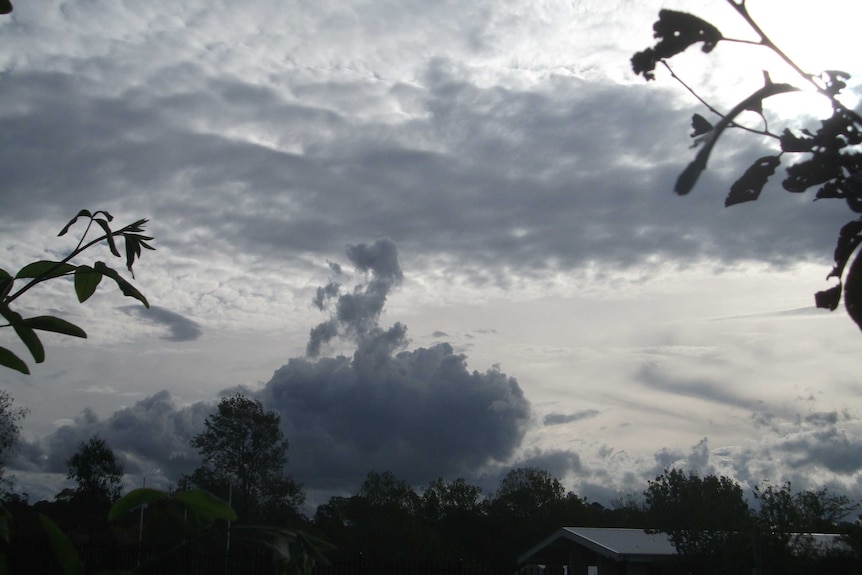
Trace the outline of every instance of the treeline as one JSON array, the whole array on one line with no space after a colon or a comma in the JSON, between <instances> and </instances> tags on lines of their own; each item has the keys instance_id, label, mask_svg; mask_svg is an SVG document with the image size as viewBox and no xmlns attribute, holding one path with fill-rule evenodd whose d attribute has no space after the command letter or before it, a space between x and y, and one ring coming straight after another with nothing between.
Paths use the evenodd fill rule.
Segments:
<instances>
[{"instance_id":1,"label":"treeline","mask_svg":"<svg viewBox=\"0 0 862 575\"><path fill-rule=\"evenodd\" d=\"M767 572L793 574L820 554L808 533L844 533L847 550L862 561L862 523L851 519L859 504L825 489L794 491L790 484L761 484L747 497L742 487L730 478L669 469L647 483L642 493L628 493L605 507L569 491L548 471L533 467L518 467L505 474L494 491L486 493L463 478L451 480L439 478L419 489L389 471L371 471L352 496L331 498L310 517L299 511L305 499L302 486L284 473L288 444L282 433L278 413L265 410L259 401L236 394L223 398L205 422L205 430L190 440L201 456L201 466L180 479L170 494L124 502L125 513L108 517L121 495L122 466L104 439L94 435L68 461L68 477L77 487L64 489L51 501L30 502L22 495L6 494L0 519L0 546L18 572L50 573L51 555L32 551L49 547L51 535L44 518L70 541L90 571L134 568L137 572L187 573L212 571L213 557L226 562L246 561L246 565L266 564L263 551L274 544L249 526L270 526L287 531L268 531L292 546L288 553L312 558L321 549L333 565L434 564L456 566L463 572L514 572L519 555L561 527L620 527L658 530L668 534L682 558L706 566L697 570L735 572L756 566ZM181 495L195 492L211 494L231 503L231 530L222 515L200 516L195 500Z\"/></svg>"},{"instance_id":2,"label":"treeline","mask_svg":"<svg viewBox=\"0 0 862 575\"><path fill-rule=\"evenodd\" d=\"M742 487L727 477L668 470L648 483L642 495L634 493L618 499L609 508L568 491L549 472L529 466L510 470L491 494L461 478L449 481L438 478L419 490L390 472L371 471L353 496L329 498L310 518L297 513L267 520L334 545L325 555L334 566L409 564L456 566L464 572L515 572L519 555L562 526L651 528L667 532L684 558L712 567L703 571L736 572L759 564L766 573L801 573L815 565L820 553L807 533L844 533L849 551L862 559L862 525L847 518L857 505L844 496L831 494L826 490L793 492L790 485L762 485L754 491L753 505L749 505ZM180 508L167 502L108 525L106 507L82 506L82 499L63 497L30 505L13 495L5 504L16 519L12 548L29 549L42 535L33 514L39 511L55 521L87 557L94 545L103 551L91 563L105 569L113 558L126 564L113 567L134 568L135 550L146 560L186 541L200 541L159 566L158 572L169 572L167 565L178 565L177 572L188 572L205 557L223 557L227 541L226 523L190 524ZM237 530L231 551L232 560L266 566L260 546L252 547ZM234 528L246 524L241 516Z\"/></svg>"}]
</instances>

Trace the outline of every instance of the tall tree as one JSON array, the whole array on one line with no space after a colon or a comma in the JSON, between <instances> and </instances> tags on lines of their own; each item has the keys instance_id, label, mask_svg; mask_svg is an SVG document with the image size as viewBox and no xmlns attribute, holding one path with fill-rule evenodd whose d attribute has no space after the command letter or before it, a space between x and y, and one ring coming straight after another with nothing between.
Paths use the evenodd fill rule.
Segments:
<instances>
[{"instance_id":1,"label":"tall tree","mask_svg":"<svg viewBox=\"0 0 862 575\"><path fill-rule=\"evenodd\" d=\"M470 517L480 515L482 506L481 487L469 484L463 477L448 482L440 478L432 481L422 494L422 504L425 516L428 521L437 522L443 521L458 522Z\"/></svg>"},{"instance_id":2,"label":"tall tree","mask_svg":"<svg viewBox=\"0 0 862 575\"><path fill-rule=\"evenodd\" d=\"M811 533L833 533L838 530L839 524L848 514L857 508L858 504L852 504L847 496L830 494L826 488L817 491L805 490L793 493L790 481L778 486L767 483L754 489L754 495L759 505L756 515L754 544L756 561L769 572L794 573L803 572L815 562L824 550L815 543Z\"/></svg>"},{"instance_id":3,"label":"tall tree","mask_svg":"<svg viewBox=\"0 0 862 575\"><path fill-rule=\"evenodd\" d=\"M644 495L649 526L667 534L681 557L685 560L699 564L702 570L719 572L724 569L737 569L748 559L749 543L750 510L745 500L742 488L733 480L724 476L707 475L702 477L693 472L687 474L677 468L665 471L649 483Z\"/></svg>"},{"instance_id":4,"label":"tall tree","mask_svg":"<svg viewBox=\"0 0 862 575\"><path fill-rule=\"evenodd\" d=\"M14 401L11 395L5 390L0 390L0 480L2 480L9 455L14 448L20 437L20 423L29 411L25 408L13 406Z\"/></svg>"},{"instance_id":5,"label":"tall tree","mask_svg":"<svg viewBox=\"0 0 862 575\"><path fill-rule=\"evenodd\" d=\"M509 569L513 567L518 553L566 524L579 524L576 509L583 506L583 501L571 492L567 493L561 482L546 470L533 467L513 468L502 478L497 490L487 501L489 526L488 533L494 537L486 543L486 549L500 548L498 569Z\"/></svg>"},{"instance_id":6,"label":"tall tree","mask_svg":"<svg viewBox=\"0 0 862 575\"><path fill-rule=\"evenodd\" d=\"M192 438L191 446L197 449L203 458L203 464L191 475L191 481L226 498L230 496L234 507L242 520L274 518L285 513L295 514L305 498L300 486L284 473L287 457L288 442L280 428L280 416L277 412L265 410L260 401L251 399L239 393L221 399L216 411L205 420L205 431Z\"/></svg>"},{"instance_id":7,"label":"tall tree","mask_svg":"<svg viewBox=\"0 0 862 575\"><path fill-rule=\"evenodd\" d=\"M95 503L111 503L117 500L121 494L123 469L113 452L102 438L94 434L88 442L80 444L78 451L67 461L68 470L67 479L75 479L77 486L72 495L74 499Z\"/></svg>"},{"instance_id":8,"label":"tall tree","mask_svg":"<svg viewBox=\"0 0 862 575\"><path fill-rule=\"evenodd\" d=\"M553 509L560 506L565 499L566 491L560 481L545 470L532 467L521 467L512 469L503 477L497 490L491 499L491 506L496 512L508 515L515 518L538 518L549 515Z\"/></svg>"}]
</instances>

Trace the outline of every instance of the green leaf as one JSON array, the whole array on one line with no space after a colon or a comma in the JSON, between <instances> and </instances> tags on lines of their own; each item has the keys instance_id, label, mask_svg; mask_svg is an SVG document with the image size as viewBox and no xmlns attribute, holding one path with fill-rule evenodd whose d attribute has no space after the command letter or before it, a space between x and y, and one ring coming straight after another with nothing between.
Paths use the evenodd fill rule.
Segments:
<instances>
[{"instance_id":1,"label":"green leaf","mask_svg":"<svg viewBox=\"0 0 862 575\"><path fill-rule=\"evenodd\" d=\"M141 248L134 236L126 236L125 239L126 265L127 269L134 275L132 268L136 257L139 257L141 252Z\"/></svg>"},{"instance_id":2,"label":"green leaf","mask_svg":"<svg viewBox=\"0 0 862 575\"><path fill-rule=\"evenodd\" d=\"M59 528L54 522L43 514L39 513L38 517L41 525L47 534L55 557L60 564L65 575L84 575L84 566L75 548L69 539Z\"/></svg>"},{"instance_id":3,"label":"green leaf","mask_svg":"<svg viewBox=\"0 0 862 575\"><path fill-rule=\"evenodd\" d=\"M10 293L14 283L14 279L6 270L0 269L0 302Z\"/></svg>"},{"instance_id":4,"label":"green leaf","mask_svg":"<svg viewBox=\"0 0 862 575\"><path fill-rule=\"evenodd\" d=\"M146 505L161 500L166 499L170 496L165 492L160 490L149 488L139 488L131 491L127 494L116 501L109 512L108 521L114 521L142 505Z\"/></svg>"},{"instance_id":5,"label":"green leaf","mask_svg":"<svg viewBox=\"0 0 862 575\"><path fill-rule=\"evenodd\" d=\"M39 316L30 318L24 320L24 323L33 329L37 330L53 332L80 338L87 338L86 332L79 327L65 320L52 316Z\"/></svg>"},{"instance_id":6,"label":"green leaf","mask_svg":"<svg viewBox=\"0 0 862 575\"><path fill-rule=\"evenodd\" d=\"M0 347L0 365L13 369L27 375L31 374L27 366L16 354L4 347Z\"/></svg>"},{"instance_id":7,"label":"green leaf","mask_svg":"<svg viewBox=\"0 0 862 575\"><path fill-rule=\"evenodd\" d=\"M106 235L106 239L109 245L111 253L117 257L120 257L120 253L117 249L113 235L113 233L107 221L103 219L94 219L95 222L101 226L103 230Z\"/></svg>"},{"instance_id":8,"label":"green leaf","mask_svg":"<svg viewBox=\"0 0 862 575\"><path fill-rule=\"evenodd\" d=\"M13 325L13 328L18 336L26 346L30 352L34 360L38 363L44 362L45 358L45 354L44 347L34 330L23 322Z\"/></svg>"},{"instance_id":9,"label":"green leaf","mask_svg":"<svg viewBox=\"0 0 862 575\"><path fill-rule=\"evenodd\" d=\"M65 225L58 235L58 236L62 236L66 234L71 227L71 226L75 224L78 219L82 217L92 218L92 214L87 210L82 210Z\"/></svg>"},{"instance_id":10,"label":"green leaf","mask_svg":"<svg viewBox=\"0 0 862 575\"><path fill-rule=\"evenodd\" d=\"M177 493L173 498L182 504L202 518L210 520L215 519L220 519L232 521L237 519L237 515L228 503L217 497L208 491L201 489L195 489Z\"/></svg>"},{"instance_id":11,"label":"green leaf","mask_svg":"<svg viewBox=\"0 0 862 575\"><path fill-rule=\"evenodd\" d=\"M66 263L42 260L28 264L18 271L15 278L32 278L41 277L50 278L62 276L74 272L77 266Z\"/></svg>"},{"instance_id":12,"label":"green leaf","mask_svg":"<svg viewBox=\"0 0 862 575\"><path fill-rule=\"evenodd\" d=\"M94 269L101 274L114 280L124 295L135 298L141 302L146 308L150 307L148 302L144 296L133 286L126 280L119 275L116 271L109 267L103 262L100 261L95 264Z\"/></svg>"},{"instance_id":13,"label":"green leaf","mask_svg":"<svg viewBox=\"0 0 862 575\"><path fill-rule=\"evenodd\" d=\"M36 362L40 363L44 361L45 357L44 347L33 329L26 325L21 315L10 309L7 305L0 303L0 313L9 323L13 328L18 336L28 349Z\"/></svg>"},{"instance_id":14,"label":"green leaf","mask_svg":"<svg viewBox=\"0 0 862 575\"><path fill-rule=\"evenodd\" d=\"M79 302L83 303L93 295L102 278L102 274L89 266L83 265L77 267L74 277L74 281L76 293Z\"/></svg>"}]
</instances>

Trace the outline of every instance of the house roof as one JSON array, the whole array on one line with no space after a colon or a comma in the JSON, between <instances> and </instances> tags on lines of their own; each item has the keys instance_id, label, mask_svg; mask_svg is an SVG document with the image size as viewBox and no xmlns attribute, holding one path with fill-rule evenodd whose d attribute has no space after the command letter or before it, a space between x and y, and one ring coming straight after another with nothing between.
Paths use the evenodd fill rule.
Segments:
<instances>
[{"instance_id":1,"label":"house roof","mask_svg":"<svg viewBox=\"0 0 862 575\"><path fill-rule=\"evenodd\" d=\"M527 562L532 557L548 547L560 541L568 540L615 560L641 560L649 558L664 557L675 555L676 551L666 533L648 533L641 529L564 527L559 530L520 556L518 562Z\"/></svg>"},{"instance_id":2,"label":"house roof","mask_svg":"<svg viewBox=\"0 0 862 575\"><path fill-rule=\"evenodd\" d=\"M553 547L557 548L569 541L616 561L648 561L675 555L676 551L667 534L659 532L652 533L641 529L615 528L563 527L518 557L519 564L526 563L536 559L541 553ZM830 534L811 534L814 544L826 549L835 546L840 547L843 543L840 535Z\"/></svg>"}]
</instances>

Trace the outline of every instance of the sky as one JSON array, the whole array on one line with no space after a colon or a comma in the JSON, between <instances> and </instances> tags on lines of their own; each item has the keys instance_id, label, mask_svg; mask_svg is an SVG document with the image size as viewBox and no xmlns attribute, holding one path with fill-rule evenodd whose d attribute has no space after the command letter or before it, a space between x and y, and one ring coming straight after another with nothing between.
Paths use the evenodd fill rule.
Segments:
<instances>
[{"instance_id":1,"label":"sky","mask_svg":"<svg viewBox=\"0 0 862 575\"><path fill-rule=\"evenodd\" d=\"M749 489L764 480L805 489L826 487L862 500L862 384L857 373L862 334L844 312L814 309L813 293L827 288L837 230L855 216L842 202L788 194L776 176L756 203L723 208L728 187L770 144L749 134L725 134L695 190L684 198L672 193L675 178L693 157L690 120L705 107L660 68L653 83L631 73L630 55L653 45L652 24L661 8L692 11L734 38L753 36L727 2L668 0L288 1L30 0L0 19L0 267L13 272L33 259L59 259L76 245L82 226L59 238L56 233L81 209L109 211L117 227L144 217L155 248L136 262L133 283L152 303L149 310L105 284L82 306L65 280L43 285L17 300L22 314L56 314L86 329L87 340L45 335L47 359L27 376L5 370L1 384L29 413L6 477L33 499L50 498L64 485L67 458L95 432L103 436L125 465L127 486L167 485L200 463L189 442L222 395L240 390L279 413L290 446L287 472L304 485L310 502L356 492L368 471L391 471L420 488L436 478L463 477L491 492L512 466L541 466L581 496L607 505L621 494L639 492L666 467L729 475ZM751 0L746 5L765 31L807 71L838 69L854 74L843 100L856 107L862 89L853 41L862 6L849 0L780 3ZM673 61L674 70L720 110L763 85L763 68L777 81L799 81L782 63L760 48L722 42L710 55L693 48ZM775 98L769 127L813 125L829 108L809 92ZM100 248L82 255L79 264L103 260L124 272L124 263ZM0 345L27 354L8 329Z\"/></svg>"}]
</instances>

